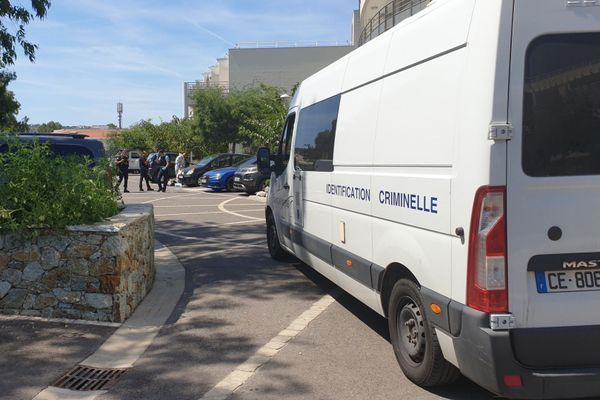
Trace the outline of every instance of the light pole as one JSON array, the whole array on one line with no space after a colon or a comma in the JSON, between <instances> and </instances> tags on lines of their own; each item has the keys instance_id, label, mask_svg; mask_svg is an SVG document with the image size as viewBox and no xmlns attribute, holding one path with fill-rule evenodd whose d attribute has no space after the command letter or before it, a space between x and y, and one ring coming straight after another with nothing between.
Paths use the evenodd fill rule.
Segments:
<instances>
[{"instance_id":1,"label":"light pole","mask_svg":"<svg viewBox=\"0 0 600 400\"><path fill-rule=\"evenodd\" d=\"M117 103L118 122L118 128L121 129L122 129L122 120L123 108L123 104L120 102Z\"/></svg>"}]
</instances>

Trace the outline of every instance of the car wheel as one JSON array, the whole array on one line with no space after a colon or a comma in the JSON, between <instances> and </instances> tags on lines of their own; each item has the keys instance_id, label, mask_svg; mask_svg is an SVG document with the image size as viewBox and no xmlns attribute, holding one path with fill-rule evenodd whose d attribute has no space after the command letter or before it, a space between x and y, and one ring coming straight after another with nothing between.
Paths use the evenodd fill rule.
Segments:
<instances>
[{"instance_id":1,"label":"car wheel","mask_svg":"<svg viewBox=\"0 0 600 400\"><path fill-rule=\"evenodd\" d=\"M226 185L226 191L230 192L234 190L234 181L233 177L231 177L227 180Z\"/></svg>"},{"instance_id":2,"label":"car wheel","mask_svg":"<svg viewBox=\"0 0 600 400\"><path fill-rule=\"evenodd\" d=\"M279 261L284 261L289 257L288 253L281 247L274 218L271 212L269 212L267 218L267 241L269 252L272 258Z\"/></svg>"},{"instance_id":3,"label":"car wheel","mask_svg":"<svg viewBox=\"0 0 600 400\"><path fill-rule=\"evenodd\" d=\"M434 328L428 322L419 289L415 283L409 280L403 279L397 282L393 288L390 298L388 319L390 336L395 354L399 364L406 377L418 385L426 387L445 385L454 381L460 376L459 370L444 358Z\"/></svg>"},{"instance_id":4,"label":"car wheel","mask_svg":"<svg viewBox=\"0 0 600 400\"><path fill-rule=\"evenodd\" d=\"M260 191L265 191L266 185L266 179L264 179L260 181L257 186L259 192Z\"/></svg>"},{"instance_id":5,"label":"car wheel","mask_svg":"<svg viewBox=\"0 0 600 400\"><path fill-rule=\"evenodd\" d=\"M201 186L202 184L201 179L202 181L202 176L200 176L202 175L198 176L196 186Z\"/></svg>"}]
</instances>

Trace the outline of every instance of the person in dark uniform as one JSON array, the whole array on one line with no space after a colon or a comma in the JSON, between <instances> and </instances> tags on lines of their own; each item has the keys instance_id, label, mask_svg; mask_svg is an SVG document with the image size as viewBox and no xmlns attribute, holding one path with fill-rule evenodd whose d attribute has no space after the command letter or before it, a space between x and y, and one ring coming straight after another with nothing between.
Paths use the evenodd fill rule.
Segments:
<instances>
[{"instance_id":1,"label":"person in dark uniform","mask_svg":"<svg viewBox=\"0 0 600 400\"><path fill-rule=\"evenodd\" d=\"M148 155L146 151L143 151L139 161L140 176L139 189L140 191L144 191L143 188L143 183L145 179L147 190L150 191L155 191L151 188L148 174L150 165L150 164L147 158Z\"/></svg>"},{"instance_id":2,"label":"person in dark uniform","mask_svg":"<svg viewBox=\"0 0 600 400\"><path fill-rule=\"evenodd\" d=\"M115 185L115 190L118 190L122 182L124 181L124 193L129 193L128 188L128 180L129 158L129 154L128 150L122 150L116 161L116 165L118 169L118 177L119 177L116 187Z\"/></svg>"},{"instance_id":3,"label":"person in dark uniform","mask_svg":"<svg viewBox=\"0 0 600 400\"><path fill-rule=\"evenodd\" d=\"M164 150L161 149L157 158L156 157L156 162L159 167L158 178L159 191L166 192L166 188L169 180L167 170L170 160L168 155L165 155Z\"/></svg>"}]
</instances>

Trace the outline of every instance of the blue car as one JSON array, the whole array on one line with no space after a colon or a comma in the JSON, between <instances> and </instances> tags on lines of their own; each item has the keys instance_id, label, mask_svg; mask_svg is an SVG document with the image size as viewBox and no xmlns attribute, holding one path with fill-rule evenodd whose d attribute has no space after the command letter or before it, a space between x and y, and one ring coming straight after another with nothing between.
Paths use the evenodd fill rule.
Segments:
<instances>
[{"instance_id":1,"label":"blue car","mask_svg":"<svg viewBox=\"0 0 600 400\"><path fill-rule=\"evenodd\" d=\"M201 179L201 184L216 191L226 190L229 191L234 191L234 173L240 168L251 164L256 162L255 157L251 158L248 158L230 167L223 168L210 171L204 174Z\"/></svg>"}]
</instances>

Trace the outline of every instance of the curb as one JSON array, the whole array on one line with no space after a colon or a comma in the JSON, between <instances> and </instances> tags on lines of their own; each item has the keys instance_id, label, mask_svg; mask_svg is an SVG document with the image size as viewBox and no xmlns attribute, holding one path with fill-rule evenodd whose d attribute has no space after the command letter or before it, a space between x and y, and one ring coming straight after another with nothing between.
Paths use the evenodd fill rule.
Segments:
<instances>
[{"instance_id":1,"label":"curb","mask_svg":"<svg viewBox=\"0 0 600 400\"><path fill-rule=\"evenodd\" d=\"M153 288L127 321L122 324L93 354L79 364L100 369L130 369L150 345L175 308L184 290L185 282L185 270L179 261L170 250L159 242L155 240L155 252L156 276ZM49 386L38 394L33 400L55 400L59 399L80 400L92 400L108 391L104 390L92 392L74 391Z\"/></svg>"}]
</instances>

